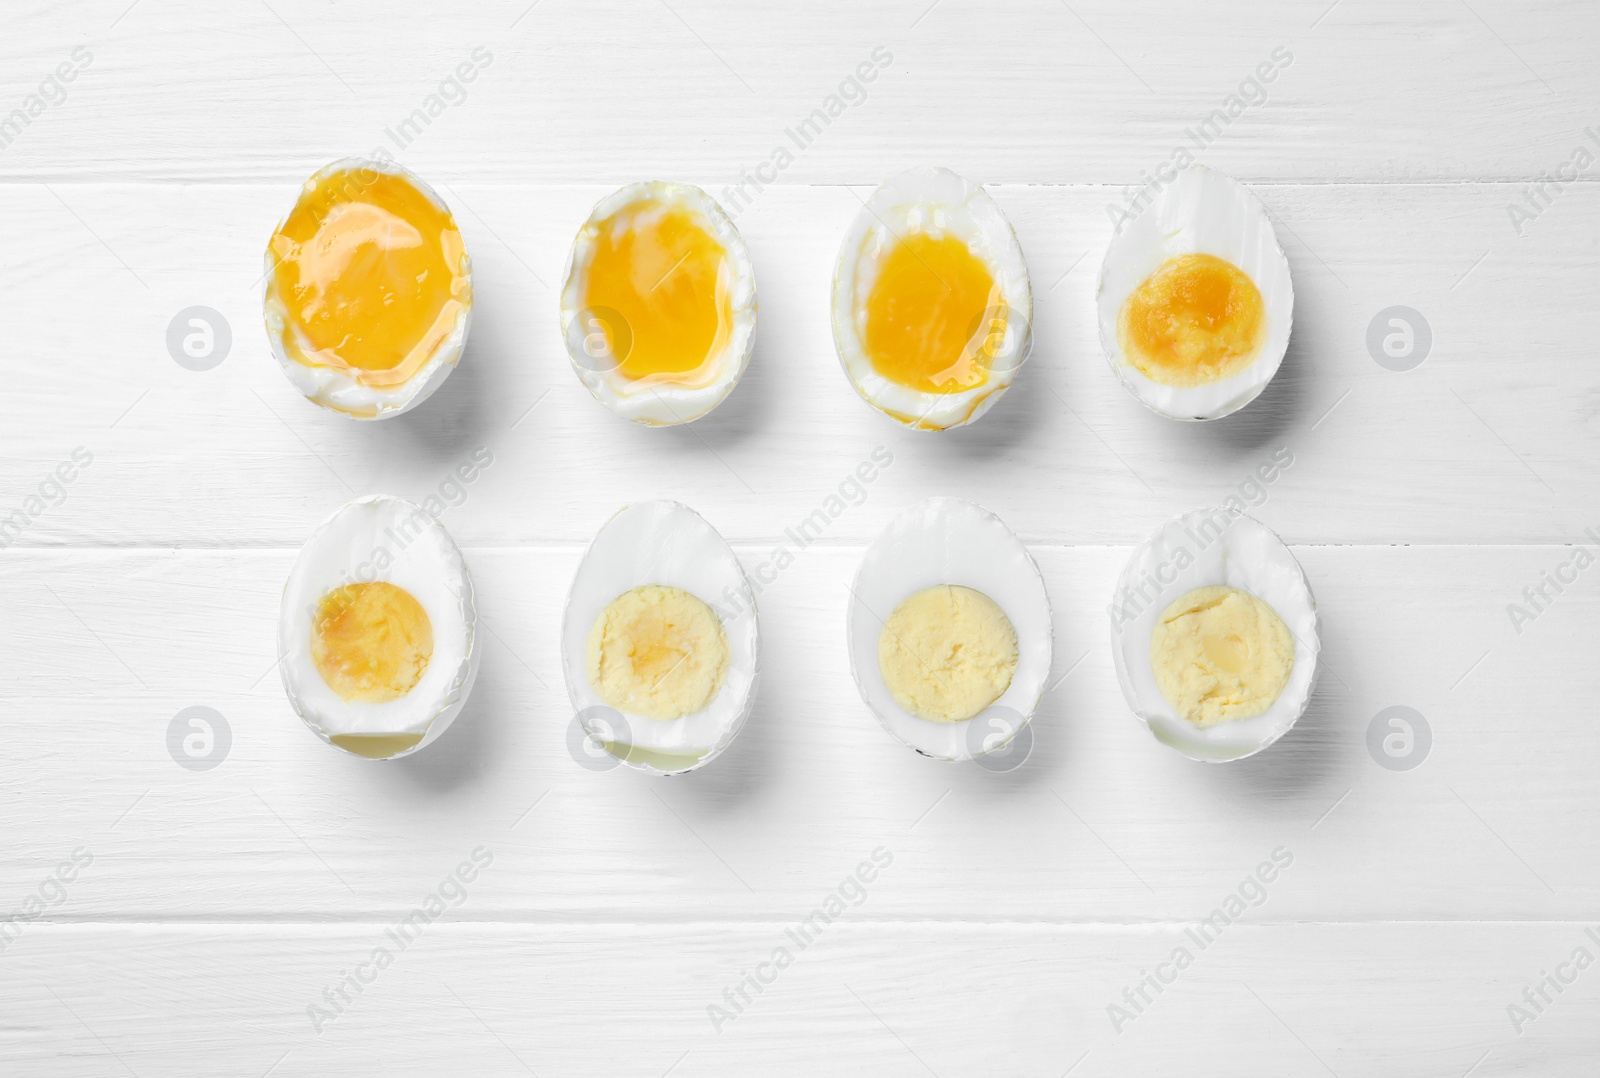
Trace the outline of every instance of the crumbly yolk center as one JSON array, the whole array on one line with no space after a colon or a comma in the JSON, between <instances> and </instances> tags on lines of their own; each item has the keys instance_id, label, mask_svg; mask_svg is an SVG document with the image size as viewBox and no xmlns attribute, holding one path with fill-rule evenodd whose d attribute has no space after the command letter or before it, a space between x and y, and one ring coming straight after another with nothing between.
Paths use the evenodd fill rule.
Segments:
<instances>
[{"instance_id":1,"label":"crumbly yolk center","mask_svg":"<svg viewBox=\"0 0 1600 1078\"><path fill-rule=\"evenodd\" d=\"M431 622L423 606L407 591L387 581L345 585L323 595L314 613L311 646L313 660L325 682L344 700L379 703L404 697L420 681L432 656L434 642Z\"/></svg>"},{"instance_id":2,"label":"crumbly yolk center","mask_svg":"<svg viewBox=\"0 0 1600 1078\"><path fill-rule=\"evenodd\" d=\"M1158 384L1193 387L1229 377L1250 366L1263 343L1267 322L1261 293L1249 276L1229 261L1207 254L1187 254L1168 259L1126 299L1119 315L1119 336L1124 354L1135 367Z\"/></svg>"},{"instance_id":3,"label":"crumbly yolk center","mask_svg":"<svg viewBox=\"0 0 1600 1078\"><path fill-rule=\"evenodd\" d=\"M879 640L879 664L886 686L899 705L920 718L952 723L972 718L1000 698L1010 686L1019 658L1016 630L1000 606L982 592L961 585L939 585L908 596L885 621Z\"/></svg>"},{"instance_id":4,"label":"crumbly yolk center","mask_svg":"<svg viewBox=\"0 0 1600 1078\"><path fill-rule=\"evenodd\" d=\"M470 296L462 238L452 216L403 176L367 169L349 169L321 177L306 186L290 215L269 242L276 263L271 288L288 315L290 354L303 365L338 367L366 385L378 387L405 384L451 335Z\"/></svg>"},{"instance_id":5,"label":"crumbly yolk center","mask_svg":"<svg viewBox=\"0 0 1600 1078\"><path fill-rule=\"evenodd\" d=\"M1294 641L1286 625L1272 607L1247 591L1214 584L1186 592L1164 610L1151 635L1151 663L1157 686L1180 716L1200 727L1248 718L1264 713L1275 703L1288 682L1294 663Z\"/></svg>"},{"instance_id":6,"label":"crumbly yolk center","mask_svg":"<svg viewBox=\"0 0 1600 1078\"><path fill-rule=\"evenodd\" d=\"M1002 292L985 264L957 237L914 233L899 239L889 251L867 300L864 334L866 352L878 374L906 388L929 393L959 392L984 384L1004 334L1007 312Z\"/></svg>"},{"instance_id":7,"label":"crumbly yolk center","mask_svg":"<svg viewBox=\"0 0 1600 1078\"><path fill-rule=\"evenodd\" d=\"M620 373L624 378L695 385L714 372L714 362L722 353L732 332L731 264L726 249L690 211L644 202L623 208L599 224L593 257L587 272L581 304L596 324L584 328L604 332Z\"/></svg>"},{"instance_id":8,"label":"crumbly yolk center","mask_svg":"<svg viewBox=\"0 0 1600 1078\"><path fill-rule=\"evenodd\" d=\"M590 683L605 702L621 711L654 719L672 719L703 710L719 692L730 663L729 646L719 617L701 599L679 588L648 584L623 593L606 606L594 622L587 642L586 663Z\"/></svg>"}]
</instances>

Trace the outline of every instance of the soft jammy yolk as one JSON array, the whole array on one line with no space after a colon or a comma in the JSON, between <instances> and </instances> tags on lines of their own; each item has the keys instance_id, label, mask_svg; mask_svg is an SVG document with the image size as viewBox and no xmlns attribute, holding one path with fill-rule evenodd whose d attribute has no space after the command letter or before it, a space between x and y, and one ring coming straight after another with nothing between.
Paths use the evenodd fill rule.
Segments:
<instances>
[{"instance_id":1,"label":"soft jammy yolk","mask_svg":"<svg viewBox=\"0 0 1600 1078\"><path fill-rule=\"evenodd\" d=\"M314 616L311 646L312 657L324 681L344 700L375 703L398 699L414 688L427 668L433 649L433 634L430 619L421 604L407 591L387 581L341 586L321 597Z\"/></svg>"},{"instance_id":2,"label":"soft jammy yolk","mask_svg":"<svg viewBox=\"0 0 1600 1078\"><path fill-rule=\"evenodd\" d=\"M1007 314L999 288L985 264L959 239L918 233L898 239L887 255L867 301L864 340L867 354L877 373L902 386L922 392L947 393L971 389L986 382Z\"/></svg>"},{"instance_id":3,"label":"soft jammy yolk","mask_svg":"<svg viewBox=\"0 0 1600 1078\"><path fill-rule=\"evenodd\" d=\"M1228 261L1208 254L1187 254L1167 260L1126 299L1119 316L1119 338L1124 355L1141 372L1157 383L1175 386L1200 386L1237 374L1253 362L1265 336L1266 320L1261 293L1248 275Z\"/></svg>"},{"instance_id":4,"label":"soft jammy yolk","mask_svg":"<svg viewBox=\"0 0 1600 1078\"><path fill-rule=\"evenodd\" d=\"M732 331L731 273L724 271L729 256L719 241L688 211L645 201L628 206L600 222L581 302L587 312L608 310L621 318L622 326L610 325L608 316L595 313L596 328L605 331L622 377L695 386L715 373L713 362L722 352Z\"/></svg>"},{"instance_id":5,"label":"soft jammy yolk","mask_svg":"<svg viewBox=\"0 0 1600 1078\"><path fill-rule=\"evenodd\" d=\"M405 384L450 335L469 296L469 283L464 273L464 245L453 218L405 177L371 169L349 169L322 177L308 185L269 246L276 259L271 290L288 315L287 351L302 364L340 368L365 385L380 387Z\"/></svg>"}]
</instances>

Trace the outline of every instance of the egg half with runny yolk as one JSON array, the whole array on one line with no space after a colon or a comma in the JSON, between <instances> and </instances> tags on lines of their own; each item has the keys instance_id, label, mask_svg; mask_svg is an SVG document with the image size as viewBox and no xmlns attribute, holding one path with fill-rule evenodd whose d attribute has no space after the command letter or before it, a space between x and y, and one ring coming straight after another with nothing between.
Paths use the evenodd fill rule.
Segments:
<instances>
[{"instance_id":1,"label":"egg half with runny yolk","mask_svg":"<svg viewBox=\"0 0 1600 1078\"><path fill-rule=\"evenodd\" d=\"M1192 166L1180 173L1139 216L1124 222L1108 249L1098 285L1098 318L1102 345L1119 380L1146 406L1166 417L1187 420L1210 420L1233 413L1258 396L1280 367L1291 333L1293 294L1288 263L1263 205L1238 182L1205 166Z\"/></svg>"},{"instance_id":2,"label":"egg half with runny yolk","mask_svg":"<svg viewBox=\"0 0 1600 1078\"><path fill-rule=\"evenodd\" d=\"M562 331L574 371L591 393L619 416L645 425L662 426L691 422L707 414L727 397L744 373L753 349L757 307L753 268L746 245L729 217L708 193L693 185L644 181L624 187L599 202L576 235L569 257L561 298Z\"/></svg>"},{"instance_id":3,"label":"egg half with runny yolk","mask_svg":"<svg viewBox=\"0 0 1600 1078\"><path fill-rule=\"evenodd\" d=\"M862 398L895 421L916 430L943 430L971 423L996 404L1014 380L1031 347L1031 287L1020 244L1000 208L984 190L945 168L916 168L888 179L864 204L842 242L834 274L832 316L835 346L845 373Z\"/></svg>"},{"instance_id":4,"label":"egg half with runny yolk","mask_svg":"<svg viewBox=\"0 0 1600 1078\"><path fill-rule=\"evenodd\" d=\"M1261 751L1289 731L1307 707L1319 666L1320 643L1315 603L1304 572L1290 550L1270 528L1238 510L1224 508L1191 510L1168 522L1134 551L1119 578L1109 609L1116 674L1128 705L1156 738L1191 759L1212 762L1239 759Z\"/></svg>"},{"instance_id":5,"label":"egg half with runny yolk","mask_svg":"<svg viewBox=\"0 0 1600 1078\"><path fill-rule=\"evenodd\" d=\"M465 348L473 302L469 261L457 223L443 200L416 176L395 164L353 158L331 163L304 183L294 206L272 236L266 255L264 315L271 346L289 380L314 403L359 419L389 418L412 408L436 391L456 365Z\"/></svg>"},{"instance_id":6,"label":"egg half with runny yolk","mask_svg":"<svg viewBox=\"0 0 1600 1078\"><path fill-rule=\"evenodd\" d=\"M323 740L356 756L385 759L408 755L436 739L455 720L469 695L479 664L475 594L463 554L441 524L424 509L400 498L378 495L358 499L337 511L315 531L298 555L285 587L279 618L280 671L289 702L307 726Z\"/></svg>"}]
</instances>

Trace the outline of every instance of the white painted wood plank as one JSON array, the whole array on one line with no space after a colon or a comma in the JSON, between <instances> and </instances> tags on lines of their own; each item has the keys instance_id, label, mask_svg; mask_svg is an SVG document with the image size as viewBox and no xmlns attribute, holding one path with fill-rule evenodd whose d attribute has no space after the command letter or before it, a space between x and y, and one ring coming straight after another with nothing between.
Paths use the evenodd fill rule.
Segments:
<instances>
[{"instance_id":1,"label":"white painted wood plank","mask_svg":"<svg viewBox=\"0 0 1600 1078\"><path fill-rule=\"evenodd\" d=\"M1056 612L1056 687L1037 718L1033 757L1009 775L938 763L909 752L883 732L855 694L843 643L846 588L859 548L808 549L761 596L764 678L755 717L723 759L682 780L584 770L571 758L556 631L577 549L468 550L491 636L474 696L455 728L423 755L394 765L353 760L322 745L292 715L273 671L277 598L292 552L15 551L0 562L0 653L27 678L5 682L8 769L0 800L10 837L0 861L0 909L16 906L59 859L82 845L96 858L54 916L75 920L347 918L391 913L480 844L498 858L462 917L515 921L771 919L829 887L880 844L898 859L873 899L873 918L1132 922L1202 917L1280 844L1297 857L1266 914L1275 920L1580 919L1600 900L1600 791L1593 772L1600 736L1582 701L1600 692L1590 653L1599 593L1583 576L1518 636L1504 607L1570 553L1563 548L1298 548L1323 614L1325 671L1309 714L1280 745L1233 765L1194 765L1154 741L1127 711L1110 665L1105 604L1125 549L1036 547ZM168 721L191 704L218 708L233 730L232 754L212 772L187 772L167 754ZM1432 753L1416 771L1389 773L1367 751L1368 722L1397 703L1418 709L1433 729Z\"/></svg>"},{"instance_id":2,"label":"white painted wood plank","mask_svg":"<svg viewBox=\"0 0 1600 1078\"><path fill-rule=\"evenodd\" d=\"M1327 1076L1588 1076L1600 1051L1600 973L1589 967L1517 1032L1507 1011L1529 983L1582 949L1600 954L1594 921L1542 924L1234 925L1202 951L1181 926L866 925L850 910L801 950L786 933L806 914L802 907L780 921L756 925L432 926L401 952L380 923L332 926L37 926L0 960L1 1059L29 1076L270 1074L278 1078L344 1073L399 1075L814 1075L1046 1075ZM1107 1009L1183 946L1193 959L1180 973L1117 1031ZM746 975L774 977L733 1020L714 1027L707 1010ZM307 1011L347 973L373 979L317 1031ZM785 968L761 967L782 946L794 958ZM397 955L384 969L370 965L376 947Z\"/></svg>"},{"instance_id":3,"label":"white painted wood plank","mask_svg":"<svg viewBox=\"0 0 1600 1078\"><path fill-rule=\"evenodd\" d=\"M375 3L326 5L305 0L229 5L152 2L39 6L13 15L3 46L7 113L80 46L92 55L59 105L43 111L0 156L0 177L298 181L329 158L382 144L479 47L493 58L463 95L447 85L437 115L403 153L442 180L508 183L624 182L646 175L707 176L719 185L771 161L787 130L809 115L879 47L894 59L780 175L784 183L871 183L916 161L944 162L985 182L1139 183L1278 50L1293 58L1204 152L1211 162L1248 178L1286 180L1530 179L1569 159L1584 127L1595 123L1594 12L1583 0L1346 3L1245 1L1159 8L1094 0L1066 5L1039 0L743 5L734 0L575 3L511 0L439 10Z\"/></svg>"},{"instance_id":4,"label":"white painted wood plank","mask_svg":"<svg viewBox=\"0 0 1600 1078\"><path fill-rule=\"evenodd\" d=\"M1133 544L1174 513L1240 489L1291 542L1575 542L1595 518L1600 371L1591 360L1592 258L1600 233L1600 185L1574 189L1517 237L1507 221L1505 185L1258 187L1280 223L1297 281L1296 333L1283 371L1259 401L1219 424L1176 424L1148 413L1120 386L1101 356L1093 315L1094 281L1110 229L1094 187L996 188L1028 251L1037 297L1036 352L1005 402L973 428L941 436L905 432L860 402L838 367L828 330L827 285L840 234L859 207L860 192L833 187L772 190L740 219L757 263L763 318L751 371L724 406L691 429L646 430L617 420L572 377L558 334L554 293L571 235L602 188L452 188L475 263L479 316L464 364L436 398L400 420L359 425L305 403L280 374L260 330L256 285L263 239L292 196L288 187L0 187L0 210L17 231L0 256L8 348L0 359L12 401L0 440L0 509L9 515L77 445L95 456L66 499L28 525L22 544L296 545L337 504L378 489L422 499L478 446L496 459L449 518L462 542L586 541L615 504L665 494L695 504L732 538L768 542L812 512L880 444L896 459L869 492L875 505L959 493L987 503L1030 540ZM168 321L194 303L217 308L232 322L233 351L218 369L200 374L180 368L165 351ZM1432 325L1433 354L1416 370L1398 375L1374 363L1365 340L1373 316L1398 303L1419 309ZM832 525L831 538L868 539L881 516L852 510ZM1283 448L1295 461L1267 490L1251 491L1252 472Z\"/></svg>"}]
</instances>

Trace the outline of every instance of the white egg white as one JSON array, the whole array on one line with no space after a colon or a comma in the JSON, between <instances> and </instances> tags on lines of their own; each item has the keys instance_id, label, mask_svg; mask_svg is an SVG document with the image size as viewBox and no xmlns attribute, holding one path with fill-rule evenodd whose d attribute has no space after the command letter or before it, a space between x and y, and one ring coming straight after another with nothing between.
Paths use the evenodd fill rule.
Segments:
<instances>
[{"instance_id":1,"label":"white egg white","mask_svg":"<svg viewBox=\"0 0 1600 1078\"><path fill-rule=\"evenodd\" d=\"M744 373L753 351L758 308L753 266L744 238L716 200L698 186L649 180L625 186L600 200L576 235L568 259L560 303L562 333L574 372L595 398L621 417L648 426L667 426L691 422L709 413L729 395ZM588 271L593 261L602 224L613 215L635 204L688 211L705 231L718 241L726 254L722 269L731 304L732 330L720 353L708 359L713 373L703 385L687 386L647 379L630 379L620 371L621 358L610 355L603 316L582 309Z\"/></svg>"},{"instance_id":2,"label":"white egg white","mask_svg":"<svg viewBox=\"0 0 1600 1078\"><path fill-rule=\"evenodd\" d=\"M1311 590L1298 561L1275 533L1247 514L1220 508L1190 510L1171 520L1132 552L1109 606L1113 652L1120 686L1130 707L1157 738L1194 761L1219 762L1245 758L1269 746L1293 726L1309 703L1317 671L1320 646L1317 614ZM1168 605L1191 590L1212 585L1224 585L1248 592L1272 607L1295 640L1295 660L1288 683L1269 710L1256 717L1199 727L1179 716L1157 685L1151 659L1151 641L1157 622Z\"/></svg>"},{"instance_id":3,"label":"white egg white","mask_svg":"<svg viewBox=\"0 0 1600 1078\"><path fill-rule=\"evenodd\" d=\"M935 497L907 508L869 547L854 578L847 618L847 642L853 675L863 699L892 736L919 752L941 760L964 761L1002 748L1010 738L995 740L990 731L1008 728L1013 737L1030 721L1043 694L1052 659L1053 638L1050 606L1040 570L1018 537L998 517L979 506L959 498ZM1018 663L1009 687L988 709L969 720L946 723L924 719L902 708L884 682L879 661L879 642L887 619L908 596L945 583L978 590L1001 607L1017 633ZM987 717L999 712L1009 718L991 723Z\"/></svg>"},{"instance_id":4,"label":"white egg white","mask_svg":"<svg viewBox=\"0 0 1600 1078\"><path fill-rule=\"evenodd\" d=\"M856 216L841 245L833 278L832 323L837 354L847 376L865 401L899 423L918 430L943 430L970 424L996 404L1014 380L1031 349L1032 296L1027 268L1017 235L999 207L983 188L942 167L917 167L890 178L877 189ZM868 300L889 253L902 238L919 233L959 238L986 267L1000 289L1007 308L1006 326L987 379L971 389L947 393L930 393L903 386L878 373L866 351L864 340Z\"/></svg>"},{"instance_id":5,"label":"white egg white","mask_svg":"<svg viewBox=\"0 0 1600 1078\"><path fill-rule=\"evenodd\" d=\"M263 313L270 346L288 380L312 402L355 419L389 419L415 407L438 390L463 355L470 328L473 305L470 258L463 249L461 272L468 282L463 304L451 334L437 345L431 357L404 383L393 386L368 386L345 371L328 366L309 366L291 357L290 340L296 342L295 350L307 355L312 350L291 324L284 300L276 293L275 255L269 246L264 259ZM441 197L417 175L394 162L355 157L338 160L321 169L302 186L308 192L330 174L354 170L370 170L404 177L445 213L451 212Z\"/></svg>"},{"instance_id":6,"label":"white egg white","mask_svg":"<svg viewBox=\"0 0 1600 1078\"><path fill-rule=\"evenodd\" d=\"M463 554L443 525L421 508L397 496L373 495L346 504L318 527L297 556L283 592L278 629L281 674L288 700L307 726L325 741L336 735L425 735L422 741L403 756L432 743L452 723L467 700L478 669L481 649L477 647L475 592ZM419 682L400 699L374 703L343 700L323 679L310 653L314 615L321 598L340 586L384 580L410 593L427 613L433 633L433 654Z\"/></svg>"},{"instance_id":7,"label":"white egg white","mask_svg":"<svg viewBox=\"0 0 1600 1078\"><path fill-rule=\"evenodd\" d=\"M1110 364L1125 387L1150 409L1166 417L1182 420L1212 420L1231 414L1257 398L1280 367L1292 329L1293 291L1288 261L1261 202L1237 181L1208 167L1197 165L1184 169L1141 215L1125 223L1110 243L1097 285L1098 318L1101 342ZM1127 298L1168 259L1187 254L1207 254L1226 260L1247 274L1261 293L1267 324L1263 342L1253 362L1238 374L1208 384L1190 387L1165 385L1148 378L1123 354L1118 333L1119 314Z\"/></svg>"},{"instance_id":8,"label":"white egg white","mask_svg":"<svg viewBox=\"0 0 1600 1078\"><path fill-rule=\"evenodd\" d=\"M745 723L753 707L759 670L759 626L753 590L736 555L715 529L691 508L671 500L634 503L617 512L599 531L578 566L563 617L562 656L569 697L586 731L626 763L650 773L677 774L703 766L725 750ZM721 688L704 709L675 719L662 720L614 710L597 694L587 675L587 641L594 622L608 604L626 592L649 584L679 588L706 603L720 619L729 649L729 664Z\"/></svg>"}]
</instances>

